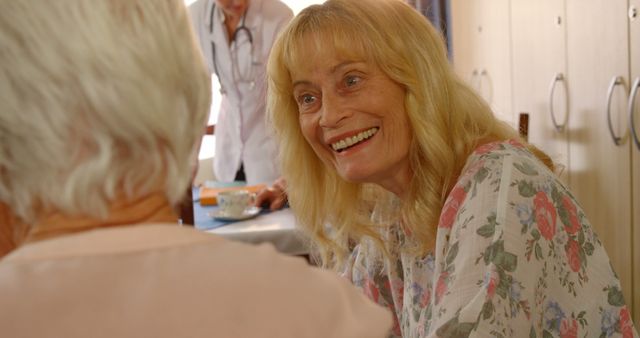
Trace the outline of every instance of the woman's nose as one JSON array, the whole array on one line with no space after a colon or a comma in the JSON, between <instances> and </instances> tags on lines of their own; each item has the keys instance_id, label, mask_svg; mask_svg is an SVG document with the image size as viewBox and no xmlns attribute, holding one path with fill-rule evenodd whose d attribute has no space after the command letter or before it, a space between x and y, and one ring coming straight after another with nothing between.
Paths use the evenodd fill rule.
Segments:
<instances>
[{"instance_id":1,"label":"woman's nose","mask_svg":"<svg viewBox=\"0 0 640 338\"><path fill-rule=\"evenodd\" d=\"M333 95L323 95L322 100L321 114L319 124L321 127L328 128L339 126L342 121L350 115L349 110L344 108L346 107L342 103L342 99Z\"/></svg>"}]
</instances>

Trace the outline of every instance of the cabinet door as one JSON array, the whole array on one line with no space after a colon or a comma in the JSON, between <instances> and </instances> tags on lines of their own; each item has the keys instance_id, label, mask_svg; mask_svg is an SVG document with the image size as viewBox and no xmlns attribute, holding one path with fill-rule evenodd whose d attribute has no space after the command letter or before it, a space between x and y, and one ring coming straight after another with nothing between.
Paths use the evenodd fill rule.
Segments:
<instances>
[{"instance_id":1,"label":"cabinet door","mask_svg":"<svg viewBox=\"0 0 640 338\"><path fill-rule=\"evenodd\" d=\"M569 145L567 128L557 131L550 115L550 91L552 83L558 74L566 77L566 22L564 1L554 0L511 0L513 73L513 107L515 118L521 113L529 113L529 141L549 155L557 165L560 177L565 183L569 183L568 156ZM559 124L563 123L567 114L567 92L563 82L556 82L553 99L555 117Z\"/></svg>"},{"instance_id":2,"label":"cabinet door","mask_svg":"<svg viewBox=\"0 0 640 338\"><path fill-rule=\"evenodd\" d=\"M640 324L640 147L632 146L632 175L633 193L631 202L633 210L633 230L634 238L632 246L634 251L632 264L634 277L633 278L633 319L637 329ZM629 13L631 70L631 78L634 82L640 78L640 0L631 0ZM634 128L640 135L640 89L634 102L635 108L633 113L635 122Z\"/></svg>"},{"instance_id":3,"label":"cabinet door","mask_svg":"<svg viewBox=\"0 0 640 338\"><path fill-rule=\"evenodd\" d=\"M480 0L481 7L478 13L479 17L479 24L478 28L482 53L480 66L479 89L481 94L490 105L497 117L515 127L512 105L511 78L511 53L510 0Z\"/></svg>"},{"instance_id":4,"label":"cabinet door","mask_svg":"<svg viewBox=\"0 0 640 338\"><path fill-rule=\"evenodd\" d=\"M511 102L511 58L510 53L509 0L451 0L451 9L453 61L454 68L457 74L479 93L490 105L497 116L513 125L513 120Z\"/></svg>"},{"instance_id":5,"label":"cabinet door","mask_svg":"<svg viewBox=\"0 0 640 338\"><path fill-rule=\"evenodd\" d=\"M571 187L601 239L612 261L613 266L621 281L625 300L630 304L631 296L632 271L631 260L632 254L631 223L631 143L627 136L620 146L614 144L608 128L606 112L608 87L613 78L621 77L626 86L619 86L614 90L611 105L612 126L617 135L623 135L627 130L626 108L629 66L627 1L595 0L566 0L567 27L568 83L570 103L569 123Z\"/></svg>"},{"instance_id":6,"label":"cabinet door","mask_svg":"<svg viewBox=\"0 0 640 338\"><path fill-rule=\"evenodd\" d=\"M451 28L448 32L451 34L452 48L453 66L459 77L465 81L472 87L477 90L479 74L479 69L481 49L478 28L479 24L477 15L480 5L478 1L458 0L451 0L450 4L451 8Z\"/></svg>"}]
</instances>

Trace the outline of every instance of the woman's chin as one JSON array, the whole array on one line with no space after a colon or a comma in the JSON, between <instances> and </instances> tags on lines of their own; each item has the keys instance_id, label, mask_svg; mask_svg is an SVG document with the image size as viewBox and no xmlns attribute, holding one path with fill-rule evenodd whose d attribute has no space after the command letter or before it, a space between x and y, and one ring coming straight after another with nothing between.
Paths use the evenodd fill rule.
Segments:
<instances>
[{"instance_id":1,"label":"woman's chin","mask_svg":"<svg viewBox=\"0 0 640 338\"><path fill-rule=\"evenodd\" d=\"M338 173L341 178L348 182L355 183L376 183L371 180L371 173L360 169L352 168L347 169L349 170L342 169L338 169Z\"/></svg>"}]
</instances>

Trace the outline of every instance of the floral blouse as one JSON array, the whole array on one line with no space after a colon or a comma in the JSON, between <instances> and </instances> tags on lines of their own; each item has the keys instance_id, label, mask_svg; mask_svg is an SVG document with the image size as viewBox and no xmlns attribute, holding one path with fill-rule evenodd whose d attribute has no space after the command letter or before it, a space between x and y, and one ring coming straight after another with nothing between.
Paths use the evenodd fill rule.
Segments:
<instances>
[{"instance_id":1,"label":"floral blouse","mask_svg":"<svg viewBox=\"0 0 640 338\"><path fill-rule=\"evenodd\" d=\"M611 267L609 259L580 206L564 185L522 145L515 141L488 143L478 148L469 158L458 181L445 202L439 222L434 253L419 258L403 252L392 252L386 258L370 242L364 241L356 246L344 268L344 275L376 302L394 312L395 325L392 336L408 337L638 337L622 295L619 282ZM383 235L386 241L398 244L404 241L404 234L392 227Z\"/></svg>"}]
</instances>

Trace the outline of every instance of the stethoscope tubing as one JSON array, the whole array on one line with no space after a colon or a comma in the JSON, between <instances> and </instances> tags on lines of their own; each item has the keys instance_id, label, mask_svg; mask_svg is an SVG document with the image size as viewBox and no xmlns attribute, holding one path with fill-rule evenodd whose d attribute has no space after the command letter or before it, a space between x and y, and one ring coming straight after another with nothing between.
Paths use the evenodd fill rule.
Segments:
<instances>
[{"instance_id":1,"label":"stethoscope tubing","mask_svg":"<svg viewBox=\"0 0 640 338\"><path fill-rule=\"evenodd\" d=\"M246 26L245 24L248 7L243 14L240 26L238 26L232 35L229 43L235 42L237 37L240 32L244 31L251 46L251 58L253 63L253 36L250 30ZM220 81L220 78L217 61L216 54L216 49L215 42L211 38L212 63L214 72ZM214 2L211 8L210 15L210 21L209 32L210 36L213 36L214 24L214 17L216 5ZM250 79L241 78L240 80L243 81L252 82ZM224 90L221 81L220 83L221 90L225 91ZM240 75L239 69L237 74ZM234 65L237 67L239 65Z\"/></svg>"}]
</instances>

